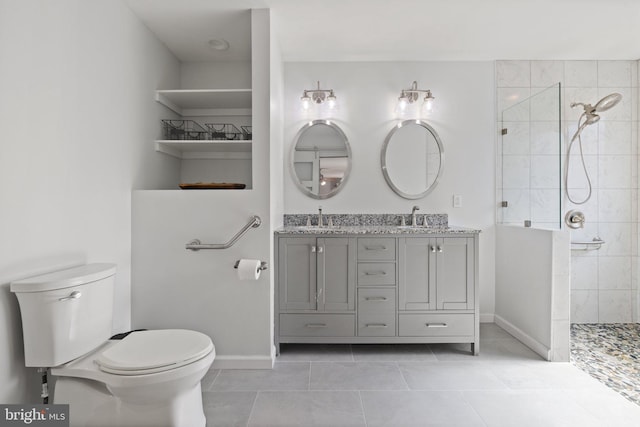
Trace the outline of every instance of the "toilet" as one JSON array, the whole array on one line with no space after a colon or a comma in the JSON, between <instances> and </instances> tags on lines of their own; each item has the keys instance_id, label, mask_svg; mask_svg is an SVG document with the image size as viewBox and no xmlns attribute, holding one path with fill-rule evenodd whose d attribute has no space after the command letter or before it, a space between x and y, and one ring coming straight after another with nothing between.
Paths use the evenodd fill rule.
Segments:
<instances>
[{"instance_id":1,"label":"toilet","mask_svg":"<svg viewBox=\"0 0 640 427\"><path fill-rule=\"evenodd\" d=\"M113 301L116 268L115 264L95 263L42 275L10 283L10 289L18 298L22 321L26 367L51 368L51 375L55 377L54 404L69 403L70 426L139 426L204 427L206 422L203 410L200 382L210 367L215 357L215 347L208 336L197 331L178 329L134 331L119 339L112 339Z\"/></svg>"}]
</instances>

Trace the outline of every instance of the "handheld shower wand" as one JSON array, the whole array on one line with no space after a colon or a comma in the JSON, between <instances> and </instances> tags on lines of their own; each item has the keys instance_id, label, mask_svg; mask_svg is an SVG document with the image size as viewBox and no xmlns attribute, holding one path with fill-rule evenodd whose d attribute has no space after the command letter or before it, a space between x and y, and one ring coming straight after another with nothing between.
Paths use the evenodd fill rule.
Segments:
<instances>
[{"instance_id":1,"label":"handheld shower wand","mask_svg":"<svg viewBox=\"0 0 640 427\"><path fill-rule=\"evenodd\" d=\"M570 107L574 108L578 106L582 106L584 110L578 121L578 128L570 141L567 151L567 156L565 164L565 190L568 200L577 205L585 204L590 198L592 193L592 185L584 159L581 135L584 128L599 121L601 117L597 113L609 110L620 102L622 95L618 93L613 93L604 97L594 105L577 102L570 103ZM578 139L580 151L581 161L587 182L588 186L588 193L584 200L579 201L572 199L569 191L568 180L570 156L572 147L576 139Z\"/></svg>"}]
</instances>

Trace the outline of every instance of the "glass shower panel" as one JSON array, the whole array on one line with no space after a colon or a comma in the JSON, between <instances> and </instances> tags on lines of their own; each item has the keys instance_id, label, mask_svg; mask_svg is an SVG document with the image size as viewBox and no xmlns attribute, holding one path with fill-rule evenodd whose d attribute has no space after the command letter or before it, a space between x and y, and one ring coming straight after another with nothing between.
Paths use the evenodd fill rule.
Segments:
<instances>
[{"instance_id":1,"label":"glass shower panel","mask_svg":"<svg viewBox=\"0 0 640 427\"><path fill-rule=\"evenodd\" d=\"M561 113L560 82L504 110L501 116L501 142L499 152L501 162L499 174L498 203L498 222L502 224L523 225L549 229L561 229Z\"/></svg>"}]
</instances>

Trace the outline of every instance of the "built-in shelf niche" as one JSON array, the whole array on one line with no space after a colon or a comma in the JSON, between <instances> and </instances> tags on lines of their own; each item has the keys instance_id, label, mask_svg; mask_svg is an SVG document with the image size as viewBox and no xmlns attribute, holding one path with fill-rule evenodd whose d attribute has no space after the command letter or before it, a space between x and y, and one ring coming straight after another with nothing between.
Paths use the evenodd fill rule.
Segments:
<instances>
[{"instance_id":1,"label":"built-in shelf niche","mask_svg":"<svg viewBox=\"0 0 640 427\"><path fill-rule=\"evenodd\" d=\"M160 90L156 91L156 100L183 117L190 116L251 116L252 93L252 89L204 89L202 90Z\"/></svg>"},{"instance_id":2,"label":"built-in shelf niche","mask_svg":"<svg viewBox=\"0 0 640 427\"><path fill-rule=\"evenodd\" d=\"M207 121L211 122L218 118L225 123L230 122L240 129L242 125L250 125L252 114L252 89L178 89L174 90L156 90L155 100L185 119L194 119L203 125ZM189 176L191 180L202 175L197 181L211 181L210 177L202 172L206 170L200 162L194 170L195 164L190 161L211 161L210 170L222 168L220 161L230 160L250 162L242 166L233 162L221 169L230 170L247 170L248 175L243 183L247 185L247 189L252 188L252 140L164 140L160 139L155 141L155 150L181 160L181 177ZM226 183L234 180L221 179Z\"/></svg>"}]
</instances>

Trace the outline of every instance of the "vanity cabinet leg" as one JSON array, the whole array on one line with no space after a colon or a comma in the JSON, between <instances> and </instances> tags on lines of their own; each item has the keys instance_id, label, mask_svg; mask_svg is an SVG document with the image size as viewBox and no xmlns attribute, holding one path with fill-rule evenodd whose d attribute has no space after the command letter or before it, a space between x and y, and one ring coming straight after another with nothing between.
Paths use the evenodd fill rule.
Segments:
<instances>
[{"instance_id":1,"label":"vanity cabinet leg","mask_svg":"<svg viewBox=\"0 0 640 427\"><path fill-rule=\"evenodd\" d=\"M471 352L474 356L478 356L479 354L479 343L475 342L474 342L470 344L471 348Z\"/></svg>"}]
</instances>

